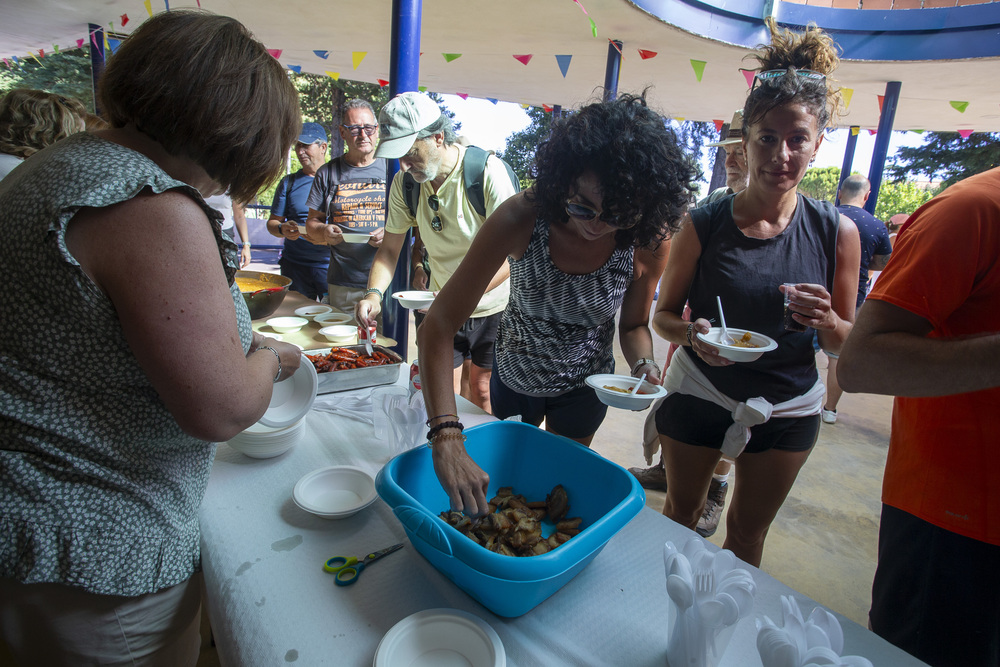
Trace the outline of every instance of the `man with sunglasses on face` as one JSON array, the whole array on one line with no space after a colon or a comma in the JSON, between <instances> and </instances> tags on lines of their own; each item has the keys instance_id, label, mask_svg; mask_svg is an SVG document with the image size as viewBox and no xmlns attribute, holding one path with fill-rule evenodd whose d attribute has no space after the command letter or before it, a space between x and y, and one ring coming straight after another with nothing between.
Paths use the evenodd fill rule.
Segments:
<instances>
[{"instance_id":1,"label":"man with sunglasses on face","mask_svg":"<svg viewBox=\"0 0 1000 667\"><path fill-rule=\"evenodd\" d=\"M352 313L357 302L364 296L370 268L383 239L386 207L386 161L375 156L375 135L378 129L373 108L365 99L352 99L345 105L341 120L340 133L348 150L321 167L316 174L307 202L309 212L306 224L308 236L312 242L329 246L330 260L327 276L329 304L342 313Z\"/></svg>"},{"instance_id":2,"label":"man with sunglasses on face","mask_svg":"<svg viewBox=\"0 0 1000 667\"><path fill-rule=\"evenodd\" d=\"M483 177L485 215L479 215L469 198L462 178L466 147L459 145L450 120L427 95L409 92L394 97L380 112L380 143L375 155L388 159L399 158L400 170L390 187L385 235L371 268L367 292L355 309L358 323L370 325L381 311L381 302L389 286L408 230L416 226L427 251L431 273L429 289L438 292L457 269L487 217L504 201L516 192L503 163L492 155L488 157ZM509 293L509 269L505 263L494 277L472 315L454 338L455 390L460 391L463 359L469 354L472 362L469 379L471 400L485 410L490 411L489 391L495 339L501 315L507 304ZM404 183L406 173L413 177L418 196L413 215L405 200Z\"/></svg>"}]
</instances>

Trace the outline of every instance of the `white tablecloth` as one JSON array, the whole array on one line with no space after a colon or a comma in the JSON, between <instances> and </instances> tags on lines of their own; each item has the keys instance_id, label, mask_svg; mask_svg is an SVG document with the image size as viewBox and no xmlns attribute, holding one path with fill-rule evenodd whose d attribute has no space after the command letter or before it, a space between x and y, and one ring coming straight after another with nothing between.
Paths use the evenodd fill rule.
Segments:
<instances>
[{"instance_id":1,"label":"white tablecloth","mask_svg":"<svg viewBox=\"0 0 1000 667\"><path fill-rule=\"evenodd\" d=\"M587 568L549 599L518 619L498 618L458 588L414 551L390 508L380 500L354 517L331 522L299 510L290 497L294 483L306 473L330 465L355 465L375 473L392 456L385 444L376 441L371 427L357 420L314 411L308 415L303 440L292 450L274 459L254 460L220 444L201 511L202 555L210 619L222 664L237 667L286 665L371 666L379 640L396 622L417 611L442 607L462 609L480 617L494 628L505 646L508 666L597 665L663 666L665 662L667 601L661 548L668 539L680 545L696 534L646 508L614 538ZM902 666L923 664L840 615L845 637L845 653L863 655L878 665ZM407 546L377 562L352 586L338 587L321 566L332 555L358 556L399 542ZM781 617L779 595L794 594L806 615L816 603L749 565L759 587L755 617L765 614L778 622ZM752 618L739 624L722 665L759 666ZM467 427L491 419L463 400L459 410Z\"/></svg>"}]
</instances>

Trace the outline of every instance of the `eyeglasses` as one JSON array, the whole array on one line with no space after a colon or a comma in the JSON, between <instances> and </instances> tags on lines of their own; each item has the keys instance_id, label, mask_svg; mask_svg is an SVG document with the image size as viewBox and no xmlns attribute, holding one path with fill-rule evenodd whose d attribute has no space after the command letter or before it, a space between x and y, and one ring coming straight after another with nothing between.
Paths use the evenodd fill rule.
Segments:
<instances>
[{"instance_id":1,"label":"eyeglasses","mask_svg":"<svg viewBox=\"0 0 1000 667\"><path fill-rule=\"evenodd\" d=\"M378 125L349 125L343 124L340 126L349 132L354 136L357 137L361 136L362 131L369 137L373 136L378 129Z\"/></svg>"},{"instance_id":2,"label":"eyeglasses","mask_svg":"<svg viewBox=\"0 0 1000 667\"><path fill-rule=\"evenodd\" d=\"M430 195L428 198L428 205L435 214L431 222L431 227L434 232L442 232L443 224L441 219L437 214L440 203L437 195Z\"/></svg>"},{"instance_id":3,"label":"eyeglasses","mask_svg":"<svg viewBox=\"0 0 1000 667\"><path fill-rule=\"evenodd\" d=\"M569 216L588 221L599 218L608 225L621 229L625 229L634 226L637 222L631 222L623 225L616 217L607 216L593 208L583 204L567 201L565 211Z\"/></svg>"},{"instance_id":4,"label":"eyeglasses","mask_svg":"<svg viewBox=\"0 0 1000 667\"><path fill-rule=\"evenodd\" d=\"M812 70L804 69L799 69L788 68L784 69L777 69L762 71L756 74L751 88L751 92L758 87L758 84L772 83L783 77L790 72L799 77L818 82L825 82L826 75Z\"/></svg>"}]
</instances>

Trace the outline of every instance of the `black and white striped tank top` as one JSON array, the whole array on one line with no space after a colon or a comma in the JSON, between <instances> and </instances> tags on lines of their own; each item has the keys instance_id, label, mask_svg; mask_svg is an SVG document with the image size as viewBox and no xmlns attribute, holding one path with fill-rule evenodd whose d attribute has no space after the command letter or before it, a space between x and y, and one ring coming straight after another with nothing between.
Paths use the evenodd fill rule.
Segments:
<instances>
[{"instance_id":1,"label":"black and white striped tank top","mask_svg":"<svg viewBox=\"0 0 1000 667\"><path fill-rule=\"evenodd\" d=\"M532 396L551 396L561 394L584 385L585 378L592 374L614 372L613 346L617 313L633 277L633 248L615 249L608 261L595 272L583 275L570 275L557 268L552 261L549 250L549 223L538 219L524 255L516 261L509 259L511 278L511 296L501 320L495 350L497 369L504 384L518 392Z\"/></svg>"}]
</instances>

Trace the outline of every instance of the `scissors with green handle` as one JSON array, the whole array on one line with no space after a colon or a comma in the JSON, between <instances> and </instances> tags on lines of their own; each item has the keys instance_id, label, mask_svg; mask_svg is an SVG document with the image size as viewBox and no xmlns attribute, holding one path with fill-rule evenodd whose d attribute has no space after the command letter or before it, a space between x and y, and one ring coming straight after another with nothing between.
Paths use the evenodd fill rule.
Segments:
<instances>
[{"instance_id":1,"label":"scissors with green handle","mask_svg":"<svg viewBox=\"0 0 1000 667\"><path fill-rule=\"evenodd\" d=\"M390 547L368 554L361 561L354 557L344 557L338 556L328 559L323 566L324 571L335 575L335 584L341 586L346 586L354 583L358 578L365 567L385 556L403 547L405 543L400 543Z\"/></svg>"}]
</instances>

